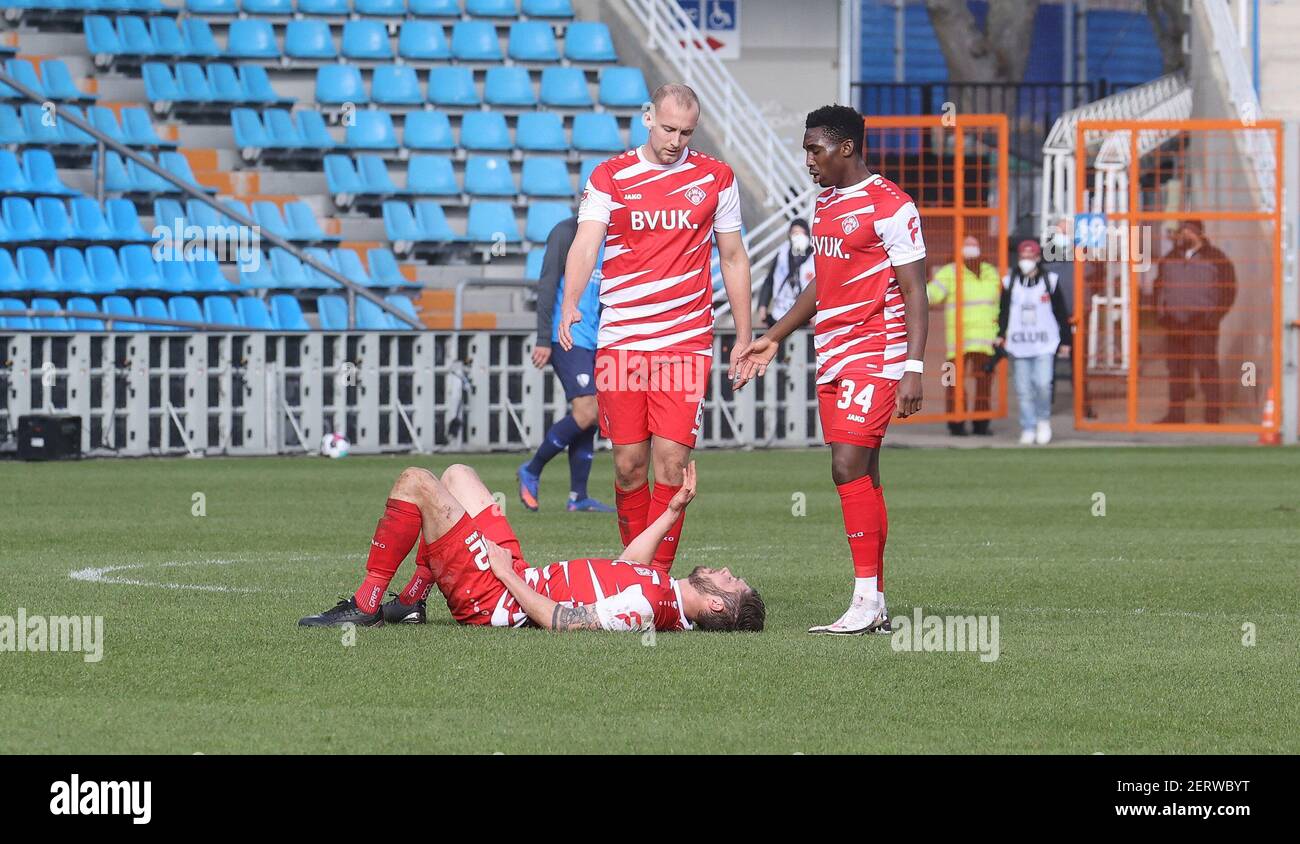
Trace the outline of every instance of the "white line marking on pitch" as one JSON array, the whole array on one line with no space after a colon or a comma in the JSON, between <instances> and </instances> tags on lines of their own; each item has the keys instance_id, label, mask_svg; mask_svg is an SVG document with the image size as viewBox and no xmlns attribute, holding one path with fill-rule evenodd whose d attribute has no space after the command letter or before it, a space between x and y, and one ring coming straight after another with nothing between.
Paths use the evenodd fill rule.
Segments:
<instances>
[{"instance_id":1,"label":"white line marking on pitch","mask_svg":"<svg viewBox=\"0 0 1300 844\"><path fill-rule=\"evenodd\" d=\"M1147 616L1193 618L1199 619L1244 618L1259 616L1269 616L1290 619L1296 617L1295 614L1272 610L1254 611L1243 611L1239 613L1186 611L1180 610L1149 610L1145 608L1116 609L1067 607L1008 607L997 607L995 611L1014 613L1050 615L1055 614L1070 614L1120 616ZM966 605L938 604L922 604L926 609L947 610L969 610L974 608Z\"/></svg>"},{"instance_id":2,"label":"white line marking on pitch","mask_svg":"<svg viewBox=\"0 0 1300 844\"><path fill-rule=\"evenodd\" d=\"M96 567L90 567L68 572L71 579L86 582L119 585L127 585L180 590L231 593L247 593L261 591L254 587L227 586L216 584L190 584L155 582L108 575L113 572L144 569L146 564L127 564ZM157 564L157 568L211 565L228 565L237 561L215 559L213 560L175 561Z\"/></svg>"}]
</instances>

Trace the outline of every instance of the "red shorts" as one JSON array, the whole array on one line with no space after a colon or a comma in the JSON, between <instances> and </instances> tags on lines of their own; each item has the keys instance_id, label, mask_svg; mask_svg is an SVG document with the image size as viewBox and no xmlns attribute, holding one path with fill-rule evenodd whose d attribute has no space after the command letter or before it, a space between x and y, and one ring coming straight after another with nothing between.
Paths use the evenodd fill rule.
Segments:
<instances>
[{"instance_id":1,"label":"red shorts","mask_svg":"<svg viewBox=\"0 0 1300 844\"><path fill-rule=\"evenodd\" d=\"M694 449L701 424L703 403L711 368L712 356L693 353L670 353L607 349L597 351L595 369L601 433L613 443L621 445L643 442L654 434Z\"/></svg>"},{"instance_id":2,"label":"red shorts","mask_svg":"<svg viewBox=\"0 0 1300 844\"><path fill-rule=\"evenodd\" d=\"M830 444L836 442L878 448L896 408L896 395L897 381L868 375L844 377L818 386L819 413L825 441Z\"/></svg>"},{"instance_id":3,"label":"red shorts","mask_svg":"<svg viewBox=\"0 0 1300 844\"><path fill-rule=\"evenodd\" d=\"M483 537L512 552L515 572L522 572L527 566L523 559L519 542L505 517L489 507L474 517L465 514L451 529L434 543L431 556L431 565L435 582L442 593L454 619L463 624L503 626L513 626L519 613L504 585L491 571Z\"/></svg>"}]
</instances>

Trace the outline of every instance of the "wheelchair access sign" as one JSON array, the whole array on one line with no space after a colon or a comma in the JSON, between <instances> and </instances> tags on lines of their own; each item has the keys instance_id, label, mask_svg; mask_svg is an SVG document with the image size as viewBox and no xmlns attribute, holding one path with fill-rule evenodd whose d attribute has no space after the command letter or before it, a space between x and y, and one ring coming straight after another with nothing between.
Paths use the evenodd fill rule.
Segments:
<instances>
[{"instance_id":1,"label":"wheelchair access sign","mask_svg":"<svg viewBox=\"0 0 1300 844\"><path fill-rule=\"evenodd\" d=\"M676 0L681 7L701 31L705 43L720 59L738 59L740 54L739 22L740 18L740 0Z\"/></svg>"}]
</instances>

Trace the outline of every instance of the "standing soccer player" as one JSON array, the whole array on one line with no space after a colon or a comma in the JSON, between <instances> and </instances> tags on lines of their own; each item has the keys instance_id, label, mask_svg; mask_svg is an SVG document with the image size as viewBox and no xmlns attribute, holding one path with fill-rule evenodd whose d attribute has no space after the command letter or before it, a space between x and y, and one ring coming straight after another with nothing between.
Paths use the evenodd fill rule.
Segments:
<instances>
[{"instance_id":1,"label":"standing soccer player","mask_svg":"<svg viewBox=\"0 0 1300 844\"><path fill-rule=\"evenodd\" d=\"M687 147L701 115L698 96L686 85L674 84L658 87L643 118L649 131L646 144L605 161L594 170L586 186L578 215L578 230L567 259L565 278L590 279L602 243L605 249L600 294L602 309L597 340L596 377L600 430L613 444L616 506L620 532L626 544L663 513L681 485L698 434L712 355L714 314L712 305L711 250L716 239L737 336L728 375L734 379L737 351L751 341L750 266L741 235L740 195L730 166ZM584 319L577 305L584 286L566 284L558 337L565 351L574 347L573 327ZM664 572L671 570L683 525L679 518L656 552L652 566ZM648 470L653 460L654 489L648 485Z\"/></svg>"},{"instance_id":2,"label":"standing soccer player","mask_svg":"<svg viewBox=\"0 0 1300 844\"><path fill-rule=\"evenodd\" d=\"M810 628L809 633L848 635L890 631L883 589L883 555L887 531L887 516L879 479L879 447L893 413L905 418L920 409L922 398L921 374L928 320L924 263L925 249L916 208L911 198L892 182L869 171L863 158L864 118L855 110L846 106L825 106L808 114L804 143L807 168L824 191L817 197L812 229L816 278L785 316L741 354L740 376L763 375L785 337L815 317L814 343L817 352L819 408L824 437L831 447L833 478L839 493L855 577L850 608L833 624Z\"/></svg>"}]
</instances>

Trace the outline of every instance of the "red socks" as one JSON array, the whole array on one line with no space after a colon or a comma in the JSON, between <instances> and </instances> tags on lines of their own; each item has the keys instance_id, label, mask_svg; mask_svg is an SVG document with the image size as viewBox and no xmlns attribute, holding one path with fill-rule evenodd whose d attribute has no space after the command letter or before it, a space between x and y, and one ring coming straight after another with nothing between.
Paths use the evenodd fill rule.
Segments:
<instances>
[{"instance_id":1,"label":"red socks","mask_svg":"<svg viewBox=\"0 0 1300 844\"><path fill-rule=\"evenodd\" d=\"M624 548L643 531L647 524L647 516L651 501L650 484L646 483L635 489L627 491L622 490L615 486L615 500L620 534Z\"/></svg>"},{"instance_id":2,"label":"red socks","mask_svg":"<svg viewBox=\"0 0 1300 844\"><path fill-rule=\"evenodd\" d=\"M844 522L856 578L878 577L883 544L881 505L883 500L867 475L836 487L841 499Z\"/></svg>"},{"instance_id":3,"label":"red socks","mask_svg":"<svg viewBox=\"0 0 1300 844\"><path fill-rule=\"evenodd\" d=\"M656 551L651 566L667 574L672 568L684 523L684 512L668 532ZM646 524L651 524L667 510L668 505L682 486L665 484L656 480L647 517Z\"/></svg>"},{"instance_id":4,"label":"red socks","mask_svg":"<svg viewBox=\"0 0 1300 844\"><path fill-rule=\"evenodd\" d=\"M417 555L417 565L416 572L406 586L398 595L399 601L406 605L412 605L426 598L434 580L434 576L426 555L426 549L430 547L428 544L421 542L419 551Z\"/></svg>"},{"instance_id":5,"label":"red socks","mask_svg":"<svg viewBox=\"0 0 1300 844\"><path fill-rule=\"evenodd\" d=\"M389 498L384 513L378 521L366 565L367 575L361 587L355 595L358 608L367 613L376 612L384 592L403 561L420 536L422 520L419 508L415 504L397 499Z\"/></svg>"},{"instance_id":6,"label":"red socks","mask_svg":"<svg viewBox=\"0 0 1300 844\"><path fill-rule=\"evenodd\" d=\"M884 580L884 553L887 540L888 528L888 516L882 487L876 487L875 491L878 499L880 522L880 535L878 559L878 591L882 593L885 591Z\"/></svg>"}]
</instances>

